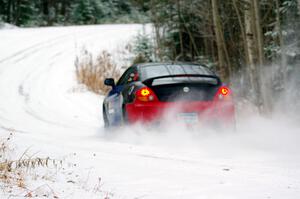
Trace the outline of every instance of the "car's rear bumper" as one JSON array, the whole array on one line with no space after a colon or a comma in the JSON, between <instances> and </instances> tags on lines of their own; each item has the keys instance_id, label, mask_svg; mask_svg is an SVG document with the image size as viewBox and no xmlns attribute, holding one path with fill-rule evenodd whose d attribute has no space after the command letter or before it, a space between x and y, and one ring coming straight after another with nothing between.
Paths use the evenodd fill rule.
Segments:
<instances>
[{"instance_id":1,"label":"car's rear bumper","mask_svg":"<svg viewBox=\"0 0 300 199\"><path fill-rule=\"evenodd\" d=\"M126 111L128 123L132 124L137 122L148 123L159 122L173 120L178 120L180 115L185 114L191 114L196 115L197 120L203 124L220 123L225 124L234 122L235 114L234 106L232 102L187 102L183 103L175 102L149 102L145 103L134 103L126 105Z\"/></svg>"}]
</instances>

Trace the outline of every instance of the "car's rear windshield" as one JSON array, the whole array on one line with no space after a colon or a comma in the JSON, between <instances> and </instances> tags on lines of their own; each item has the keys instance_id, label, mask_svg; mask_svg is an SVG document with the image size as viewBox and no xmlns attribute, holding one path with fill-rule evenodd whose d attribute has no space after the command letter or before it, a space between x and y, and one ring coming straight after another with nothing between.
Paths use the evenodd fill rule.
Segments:
<instances>
[{"instance_id":1,"label":"car's rear windshield","mask_svg":"<svg viewBox=\"0 0 300 199\"><path fill-rule=\"evenodd\" d=\"M144 81L144 80L156 77L166 76L171 75L186 75L184 74L191 75L214 75L210 70L205 67L198 65L152 65L148 66L145 66L141 67L141 80ZM158 79L153 82L154 84L167 83L175 82L180 81L202 81L213 84L217 84L217 80L213 78L197 77L178 77L174 78L175 77L171 78Z\"/></svg>"}]
</instances>

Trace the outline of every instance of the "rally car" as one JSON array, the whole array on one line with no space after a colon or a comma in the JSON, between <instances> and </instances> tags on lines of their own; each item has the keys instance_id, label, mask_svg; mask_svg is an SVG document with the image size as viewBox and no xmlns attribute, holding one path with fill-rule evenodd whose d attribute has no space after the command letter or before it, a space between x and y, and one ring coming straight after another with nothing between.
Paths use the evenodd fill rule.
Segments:
<instances>
[{"instance_id":1,"label":"rally car","mask_svg":"<svg viewBox=\"0 0 300 199\"><path fill-rule=\"evenodd\" d=\"M116 83L112 78L105 79L105 85L111 86L111 90L105 98L103 104L103 116L105 127L118 126L126 124L133 124L137 123L148 124L158 124L170 119L187 124L220 125L224 126L233 124L235 115L234 104L231 90L223 84L219 77L207 67L199 64L181 63L146 63L144 64L137 64L132 66L127 69Z\"/></svg>"}]
</instances>

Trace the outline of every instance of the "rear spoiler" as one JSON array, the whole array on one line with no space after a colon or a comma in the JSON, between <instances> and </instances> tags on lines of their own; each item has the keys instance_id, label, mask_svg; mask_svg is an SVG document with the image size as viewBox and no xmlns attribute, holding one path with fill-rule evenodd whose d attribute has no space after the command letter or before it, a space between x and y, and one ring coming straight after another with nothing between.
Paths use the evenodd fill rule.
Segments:
<instances>
[{"instance_id":1,"label":"rear spoiler","mask_svg":"<svg viewBox=\"0 0 300 199\"><path fill-rule=\"evenodd\" d=\"M221 83L221 82L220 78L214 75L209 75L193 74L179 74L177 75L168 75L155 77L147 79L143 81L143 84L148 85L152 85L153 81L157 79L171 78L176 77L197 77L212 78L217 80L219 86Z\"/></svg>"}]
</instances>

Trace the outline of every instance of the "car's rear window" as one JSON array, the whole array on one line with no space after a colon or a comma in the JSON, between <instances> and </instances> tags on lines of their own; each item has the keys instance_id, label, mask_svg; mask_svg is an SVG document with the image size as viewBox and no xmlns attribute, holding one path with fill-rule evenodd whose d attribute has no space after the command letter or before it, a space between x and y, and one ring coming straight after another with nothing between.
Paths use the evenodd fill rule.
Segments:
<instances>
[{"instance_id":1,"label":"car's rear window","mask_svg":"<svg viewBox=\"0 0 300 199\"><path fill-rule=\"evenodd\" d=\"M213 75L213 73L208 69L202 66L198 65L151 65L149 66L145 66L141 67L141 80L144 81L144 80L156 77L166 76L171 75L186 75L184 74L193 75ZM175 77L171 78L157 79L153 82L153 84L157 84L185 82L206 82L212 84L217 84L217 80L213 78L197 77Z\"/></svg>"},{"instance_id":2,"label":"car's rear window","mask_svg":"<svg viewBox=\"0 0 300 199\"><path fill-rule=\"evenodd\" d=\"M213 75L213 73L208 69L202 66L198 65L156 65L150 66L152 65L148 66L145 66L141 67L141 77L142 81L151 78L165 76L170 75L193 74L209 75Z\"/></svg>"}]
</instances>

